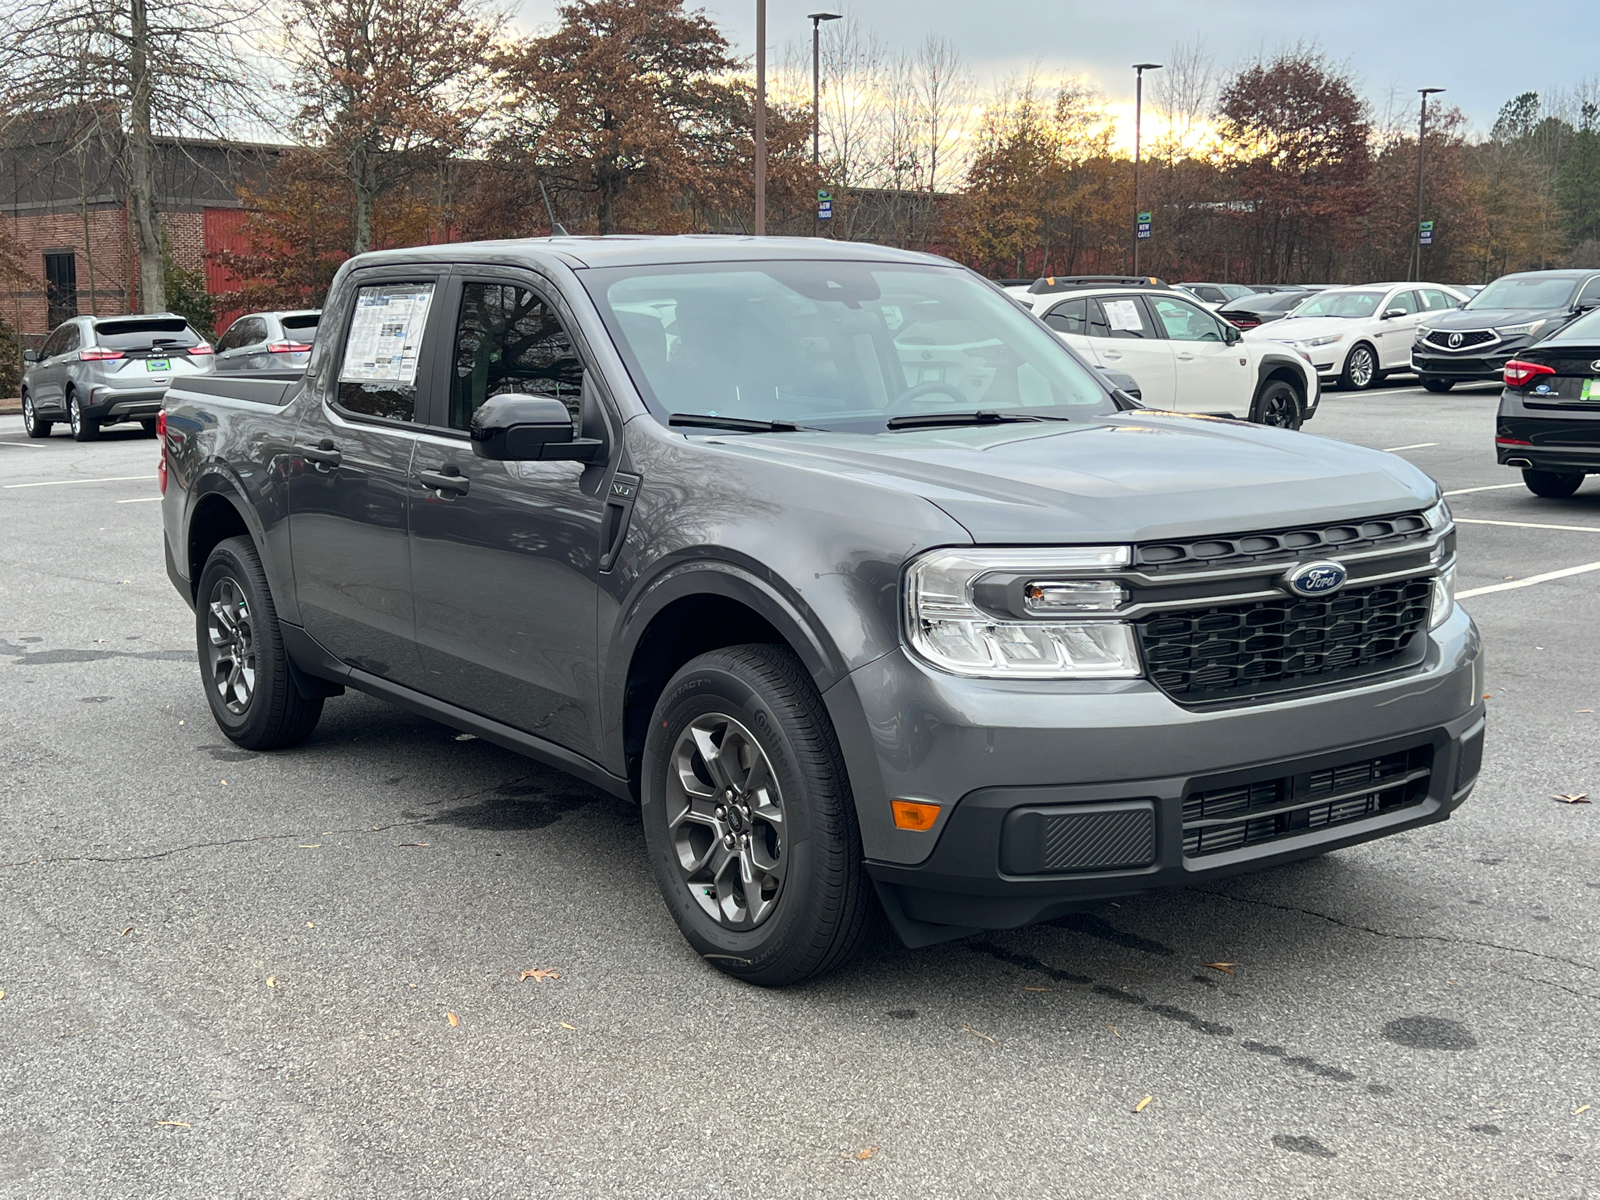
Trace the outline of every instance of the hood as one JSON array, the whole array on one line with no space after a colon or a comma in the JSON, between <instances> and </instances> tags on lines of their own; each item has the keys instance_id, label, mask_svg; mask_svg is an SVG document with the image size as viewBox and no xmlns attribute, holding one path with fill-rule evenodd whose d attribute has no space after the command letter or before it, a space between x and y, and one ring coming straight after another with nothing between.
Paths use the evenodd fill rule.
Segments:
<instances>
[{"instance_id":1,"label":"hood","mask_svg":"<svg viewBox=\"0 0 1600 1200\"><path fill-rule=\"evenodd\" d=\"M1425 316L1423 323L1431 329L1455 330L1462 331L1489 329L1501 326L1524 324L1539 319L1554 320L1563 319L1570 315L1569 310L1562 308L1540 310L1524 309L1497 309L1453 310L1435 315Z\"/></svg>"},{"instance_id":2,"label":"hood","mask_svg":"<svg viewBox=\"0 0 1600 1200\"><path fill-rule=\"evenodd\" d=\"M798 433L716 436L722 447L780 464L921 496L962 524L979 544L1044 544L1145 541L1356 519L1425 508L1439 495L1436 483L1400 457L1319 437L1223 419L1131 412L1070 423L1023 423L872 434Z\"/></svg>"},{"instance_id":3,"label":"hood","mask_svg":"<svg viewBox=\"0 0 1600 1200\"><path fill-rule=\"evenodd\" d=\"M1294 317L1290 316L1274 322L1271 332L1246 331L1245 336L1280 341L1309 339L1337 334L1350 334L1362 321L1358 318L1318 317Z\"/></svg>"}]
</instances>

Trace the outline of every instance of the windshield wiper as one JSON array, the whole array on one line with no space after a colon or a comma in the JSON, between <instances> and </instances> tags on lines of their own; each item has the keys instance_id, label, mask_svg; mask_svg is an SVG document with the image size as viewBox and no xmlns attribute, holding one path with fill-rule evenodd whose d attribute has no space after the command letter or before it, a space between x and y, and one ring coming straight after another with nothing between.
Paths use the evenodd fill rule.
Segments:
<instances>
[{"instance_id":1,"label":"windshield wiper","mask_svg":"<svg viewBox=\"0 0 1600 1200\"><path fill-rule=\"evenodd\" d=\"M950 426L979 425L1022 422L1064 421L1070 418L1029 414L1003 413L991 410L981 410L976 412L911 414L892 418L886 423L889 430Z\"/></svg>"},{"instance_id":2,"label":"windshield wiper","mask_svg":"<svg viewBox=\"0 0 1600 1200\"><path fill-rule=\"evenodd\" d=\"M788 432L815 429L784 420L764 420L702 414L681 414L675 413L670 415L668 423L672 426L715 428L756 432Z\"/></svg>"}]
</instances>

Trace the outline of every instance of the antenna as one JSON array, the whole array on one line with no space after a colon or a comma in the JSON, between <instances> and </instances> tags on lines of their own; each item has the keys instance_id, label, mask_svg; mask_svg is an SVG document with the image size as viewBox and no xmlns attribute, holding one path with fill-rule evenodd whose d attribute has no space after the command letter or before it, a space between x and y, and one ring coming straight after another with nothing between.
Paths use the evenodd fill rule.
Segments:
<instances>
[{"instance_id":1,"label":"antenna","mask_svg":"<svg viewBox=\"0 0 1600 1200\"><path fill-rule=\"evenodd\" d=\"M559 223L555 219L544 181L542 177L537 181L547 212L552 231L552 236L569 236L568 231Z\"/></svg>"}]
</instances>

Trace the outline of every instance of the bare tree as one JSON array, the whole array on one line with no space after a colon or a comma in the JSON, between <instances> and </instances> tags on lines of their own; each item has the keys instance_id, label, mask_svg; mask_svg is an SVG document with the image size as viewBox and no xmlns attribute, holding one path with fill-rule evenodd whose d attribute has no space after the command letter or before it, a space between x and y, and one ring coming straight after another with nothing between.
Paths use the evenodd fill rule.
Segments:
<instances>
[{"instance_id":1,"label":"bare tree","mask_svg":"<svg viewBox=\"0 0 1600 1200\"><path fill-rule=\"evenodd\" d=\"M65 108L80 108L115 126L110 143L126 183L132 239L138 262L138 302L145 312L166 307L161 228L158 212L156 141L177 134L225 137L233 122L262 110L261 66L247 59L249 38L261 9L259 0L0 0L0 109L26 121Z\"/></svg>"},{"instance_id":2,"label":"bare tree","mask_svg":"<svg viewBox=\"0 0 1600 1200\"><path fill-rule=\"evenodd\" d=\"M1152 157L1165 157L1170 161L1202 155L1215 133L1213 117L1220 79L1214 59L1207 51L1204 38L1190 44L1176 43L1170 51L1164 68L1152 77L1154 107L1165 116L1166 125L1162 135L1154 141Z\"/></svg>"},{"instance_id":3,"label":"bare tree","mask_svg":"<svg viewBox=\"0 0 1600 1200\"><path fill-rule=\"evenodd\" d=\"M918 117L922 127L927 165L926 188L930 193L938 190L941 166L951 181L958 178L963 168L962 151L973 116L973 79L951 39L930 34L915 54L915 95Z\"/></svg>"}]
</instances>

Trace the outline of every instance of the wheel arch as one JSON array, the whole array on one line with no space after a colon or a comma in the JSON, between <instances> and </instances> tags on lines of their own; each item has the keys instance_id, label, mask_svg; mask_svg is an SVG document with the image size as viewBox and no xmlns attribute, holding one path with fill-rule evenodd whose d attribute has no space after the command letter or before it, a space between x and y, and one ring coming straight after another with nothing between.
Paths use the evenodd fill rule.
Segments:
<instances>
[{"instance_id":1,"label":"wheel arch","mask_svg":"<svg viewBox=\"0 0 1600 1200\"><path fill-rule=\"evenodd\" d=\"M251 539L260 555L264 544L264 533L236 483L221 471L213 470L200 477L194 485L194 496L186 521L184 545L191 599L193 601L206 561L217 544L230 537L244 535Z\"/></svg>"}]
</instances>

